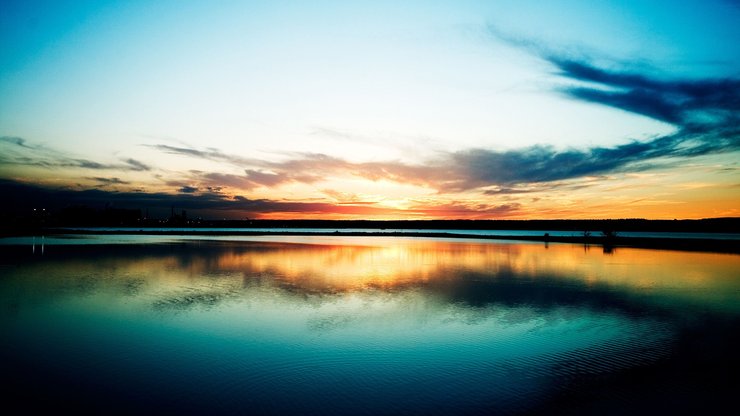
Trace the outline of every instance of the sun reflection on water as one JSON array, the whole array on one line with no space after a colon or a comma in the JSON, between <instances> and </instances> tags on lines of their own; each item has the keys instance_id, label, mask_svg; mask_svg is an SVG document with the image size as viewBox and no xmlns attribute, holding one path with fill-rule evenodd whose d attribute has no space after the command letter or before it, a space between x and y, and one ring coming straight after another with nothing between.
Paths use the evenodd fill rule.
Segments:
<instances>
[{"instance_id":1,"label":"sun reflection on water","mask_svg":"<svg viewBox=\"0 0 740 416\"><path fill-rule=\"evenodd\" d=\"M676 343L694 340L696 328L715 328L698 339L723 338L740 314L739 256L620 248L609 254L575 245L431 239L325 237L244 238L240 241L179 239L132 244L47 245L43 257L23 247L5 249L0 270L0 329L9 341L0 345L0 351L20 363L14 377L20 378L29 364L48 372L51 367L79 374L106 388L132 390L144 395L168 385L167 393L152 400L176 407L184 398L202 397L206 407L216 402L237 413L252 405L274 414L297 413L310 409L316 414L361 407L378 413L411 410L423 413L453 413L462 405L516 411L529 408L583 381L650 367L672 356ZM275 392L303 398L299 401L284 401ZM27 384L39 388L34 377Z\"/></svg>"},{"instance_id":2,"label":"sun reflection on water","mask_svg":"<svg viewBox=\"0 0 740 416\"><path fill-rule=\"evenodd\" d=\"M23 274L23 287L33 286L36 293L47 291L80 295L109 292L110 296L128 295L139 301L175 293L183 299L184 304L216 304L227 299L235 300L254 288L254 281L286 293L324 296L367 291L393 293L403 290L439 291L440 296L451 297L456 288L463 292L473 282L554 282L558 285L576 285L588 290L615 291L636 296L649 295L651 301L685 302L689 304L739 311L737 295L740 290L740 282L736 278L740 263L740 256L734 255L618 248L615 253L605 255L599 250L584 250L581 246L561 244L500 243L452 240L333 237L325 239L293 237L291 241L197 241L124 247L55 246L47 250L46 256L9 271L6 282L12 284L14 275ZM168 303L165 299L153 302L161 307Z\"/></svg>"}]
</instances>

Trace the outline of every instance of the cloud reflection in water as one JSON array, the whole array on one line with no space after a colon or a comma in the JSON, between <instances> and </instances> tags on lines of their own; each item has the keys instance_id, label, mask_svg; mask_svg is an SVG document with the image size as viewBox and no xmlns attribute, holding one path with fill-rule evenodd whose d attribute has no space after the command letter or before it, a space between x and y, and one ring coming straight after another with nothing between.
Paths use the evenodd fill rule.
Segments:
<instances>
[{"instance_id":1,"label":"cloud reflection in water","mask_svg":"<svg viewBox=\"0 0 740 416\"><path fill-rule=\"evenodd\" d=\"M108 384L122 373L131 380L152 379L171 386L172 401L187 391L194 376L202 395L233 410L248 404L263 406L271 412L351 410L355 406L387 412L404 411L402 404L431 413L458 410L458 406L510 410L540 405L591 382L656 367L681 348L691 329L721 315L729 326L737 320L737 256L730 255L621 249L610 255L578 246L385 238L282 237L282 241L191 241L122 245L58 245L47 247L44 257L5 251L1 297L8 336L25 342L21 356L37 351L71 362L98 358L117 369L102 370ZM64 337L76 353L46 348L49 338ZM277 390L302 397L295 408L276 399ZM109 361L113 349L121 357L135 361ZM634 387L619 387L612 399Z\"/></svg>"}]
</instances>

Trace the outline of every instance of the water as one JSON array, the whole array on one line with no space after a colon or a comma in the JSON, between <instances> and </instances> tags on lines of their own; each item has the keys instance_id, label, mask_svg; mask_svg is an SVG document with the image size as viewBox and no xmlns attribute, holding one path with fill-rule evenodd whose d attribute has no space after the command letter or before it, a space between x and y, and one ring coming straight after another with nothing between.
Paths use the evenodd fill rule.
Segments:
<instances>
[{"instance_id":1,"label":"water","mask_svg":"<svg viewBox=\"0 0 740 416\"><path fill-rule=\"evenodd\" d=\"M583 237L583 231L543 230L489 230L467 229L430 229L394 228L381 229L373 228L220 228L168 227L156 228L141 229L152 232L170 232L205 233L214 232L221 233L225 232L242 233L307 233L311 234L340 233L367 233L376 234L381 233L442 234L484 236L506 236L541 237L546 233L554 237ZM726 240L740 240L740 234L736 233L675 232L647 232L625 231L617 233L619 236L628 237L651 238L711 239ZM82 231L110 232L136 231L140 229L128 227L79 227L71 229ZM593 232L593 236L600 236L599 232Z\"/></svg>"},{"instance_id":2,"label":"water","mask_svg":"<svg viewBox=\"0 0 740 416\"><path fill-rule=\"evenodd\" d=\"M44 402L69 411L225 414L515 414L665 412L711 412L733 403L737 393L740 308L740 255L618 248L610 253L579 245L381 237L291 236L239 237L113 236L0 241L0 361L5 382L4 399L26 411L37 410Z\"/></svg>"}]
</instances>

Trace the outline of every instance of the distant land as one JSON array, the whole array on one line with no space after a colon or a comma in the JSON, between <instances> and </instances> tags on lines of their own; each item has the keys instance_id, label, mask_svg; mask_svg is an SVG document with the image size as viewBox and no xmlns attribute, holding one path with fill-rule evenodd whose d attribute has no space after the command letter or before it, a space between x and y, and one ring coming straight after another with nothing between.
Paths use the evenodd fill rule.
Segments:
<instances>
[{"instance_id":1,"label":"distant land","mask_svg":"<svg viewBox=\"0 0 740 416\"><path fill-rule=\"evenodd\" d=\"M169 209L169 216L159 213L159 217L149 217L149 210L83 204L60 206L61 201L51 198L31 197L25 194L23 198L11 198L0 209L0 236L19 236L69 234L128 234L193 235L317 235L464 238L539 241L602 245L606 251L619 246L740 253L740 239L712 234L728 233L740 235L740 217L693 219L657 220L635 218L619 219L547 219L513 220L506 219L388 220L325 220L307 219L275 220L246 218L239 220L211 219L189 216L186 210ZM668 233L703 233L691 238L664 238L660 236L641 237L622 235L631 232ZM495 235L481 235L472 230L496 230ZM542 233L525 235L509 231L538 231ZM567 236L562 235L563 231L573 233ZM49 208L31 208L45 205ZM549 232L561 232L551 236Z\"/></svg>"},{"instance_id":2,"label":"distant land","mask_svg":"<svg viewBox=\"0 0 740 416\"><path fill-rule=\"evenodd\" d=\"M527 220L493 219L374 220L328 220L306 219L276 220L254 218L222 219L218 212L205 218L203 210L193 209L184 200L170 199L165 209L160 202L148 204L143 200L140 205L134 205L131 200L122 205L102 197L104 193L97 191L72 192L54 191L45 188L0 179L0 193L5 198L0 206L0 235L16 235L36 233L42 230L76 227L122 227L145 230L151 228L252 228L285 229L296 228L329 229L366 229L377 230L390 229L441 230L523 230L588 232L592 234L628 232L673 232L740 233L740 217L693 219L657 220L635 218L619 219L533 219Z\"/></svg>"},{"instance_id":3,"label":"distant land","mask_svg":"<svg viewBox=\"0 0 740 416\"><path fill-rule=\"evenodd\" d=\"M27 214L0 217L0 232L4 234L14 234L47 228L90 227L163 228L265 228L368 229L471 230L531 230L589 232L691 232L714 233L740 233L740 217L693 219L657 220L633 218L623 219L547 219L513 220L500 219L476 220L463 219L431 220L327 220L305 219L277 220L263 219L219 220L196 218L189 218L184 210L178 213L173 212L169 218L147 218L141 210L108 208L100 210L84 207L74 207L57 211L31 210Z\"/></svg>"},{"instance_id":4,"label":"distant land","mask_svg":"<svg viewBox=\"0 0 740 416\"><path fill-rule=\"evenodd\" d=\"M106 208L98 211L87 207L75 207L56 211L34 210L22 216L4 217L0 223L0 236L75 234L141 234L164 235L318 235L465 238L511 240L521 240L602 245L606 251L618 246L717 252L740 253L740 238L713 238L711 234L727 233L740 235L740 217L670 220L625 219L487 220L316 220L312 219L272 220L255 219L235 220L208 220L199 218L189 219L185 211L177 213L173 210L169 219L147 219L140 210ZM704 233L700 238L675 238L622 236L626 232L677 233ZM542 231L541 235L525 235L505 232L509 231ZM473 230L496 230L495 235L477 235ZM572 236L550 235L549 231L572 231Z\"/></svg>"}]
</instances>

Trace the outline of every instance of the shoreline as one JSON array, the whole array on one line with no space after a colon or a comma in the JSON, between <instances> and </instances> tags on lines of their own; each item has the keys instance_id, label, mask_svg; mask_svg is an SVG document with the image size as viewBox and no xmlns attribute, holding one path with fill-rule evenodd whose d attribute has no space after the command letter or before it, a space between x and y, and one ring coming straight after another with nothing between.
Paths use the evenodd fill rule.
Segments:
<instances>
[{"instance_id":1,"label":"shoreline","mask_svg":"<svg viewBox=\"0 0 740 416\"><path fill-rule=\"evenodd\" d=\"M114 230L85 230L61 228L57 229L30 230L8 234L0 232L0 237L14 237L44 235L135 235L208 236L324 236L347 237L398 237L462 239L520 241L550 243L565 243L589 246L602 246L606 253L619 247L726 253L740 254L740 240L728 239L656 237L596 236L555 236L544 234L539 236L467 234L465 233L384 231L380 229L376 231L319 231L313 232L282 230L269 231L221 230L148 230L144 228L138 228Z\"/></svg>"}]
</instances>

